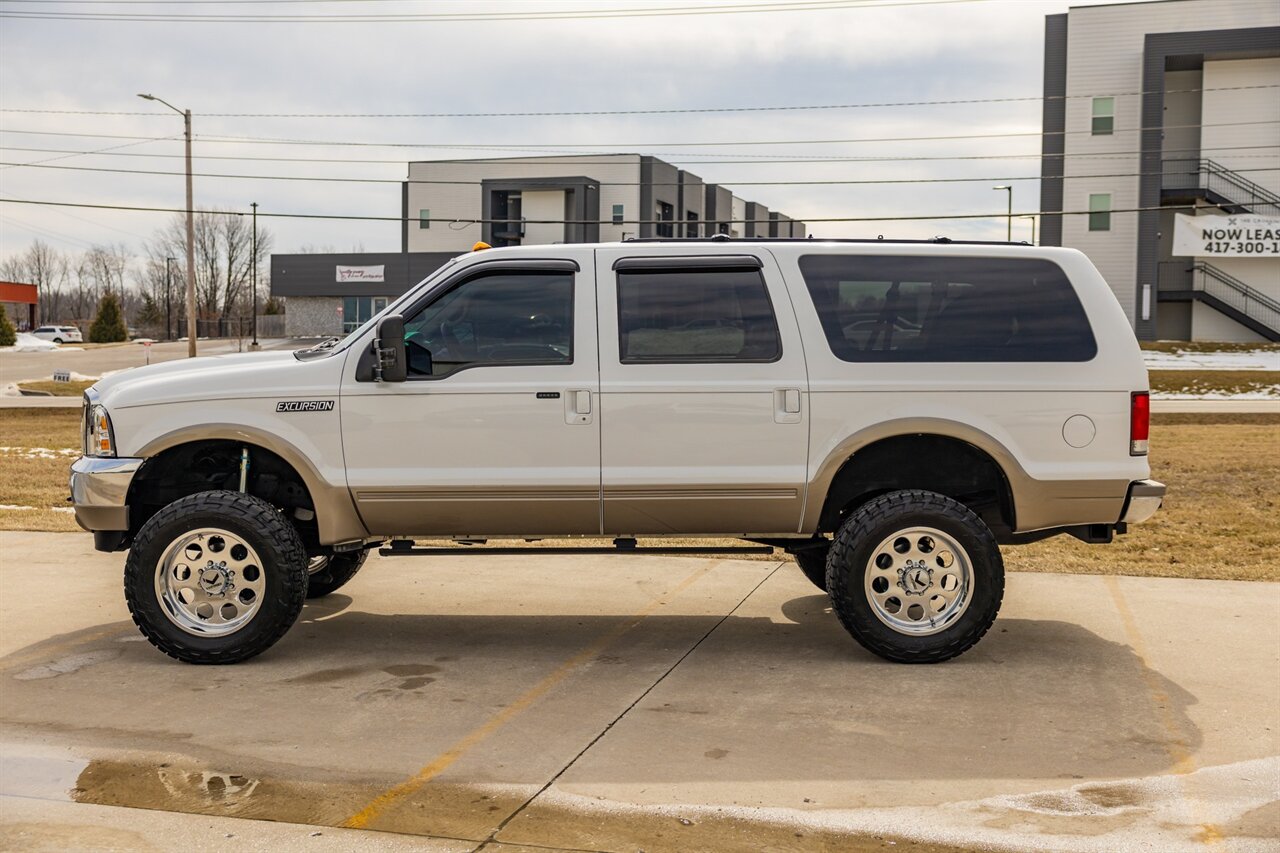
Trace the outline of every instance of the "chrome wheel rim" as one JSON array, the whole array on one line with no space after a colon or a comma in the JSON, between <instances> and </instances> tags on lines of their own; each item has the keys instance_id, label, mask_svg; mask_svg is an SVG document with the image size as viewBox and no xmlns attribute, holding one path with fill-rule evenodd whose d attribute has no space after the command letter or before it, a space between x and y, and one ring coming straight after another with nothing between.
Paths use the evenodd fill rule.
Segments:
<instances>
[{"instance_id":1,"label":"chrome wheel rim","mask_svg":"<svg viewBox=\"0 0 1280 853\"><path fill-rule=\"evenodd\" d=\"M163 553L157 565L155 584L156 596L166 617L185 632L198 636L224 636L238 631L251 621L260 609L265 592L265 575L260 558L251 545L238 535L219 528L202 528L185 533L173 540Z\"/></svg>"},{"instance_id":2,"label":"chrome wheel rim","mask_svg":"<svg viewBox=\"0 0 1280 853\"><path fill-rule=\"evenodd\" d=\"M330 558L326 556L318 556L309 558L307 570L309 576L313 576L326 568L329 564Z\"/></svg>"},{"instance_id":3,"label":"chrome wheel rim","mask_svg":"<svg viewBox=\"0 0 1280 853\"><path fill-rule=\"evenodd\" d=\"M873 612L880 621L893 630L906 635L919 636L931 635L947 629L963 615L972 597L973 581L972 565L968 555L955 538L938 529L926 527L910 527L887 536L872 552L864 576L864 590Z\"/></svg>"}]
</instances>

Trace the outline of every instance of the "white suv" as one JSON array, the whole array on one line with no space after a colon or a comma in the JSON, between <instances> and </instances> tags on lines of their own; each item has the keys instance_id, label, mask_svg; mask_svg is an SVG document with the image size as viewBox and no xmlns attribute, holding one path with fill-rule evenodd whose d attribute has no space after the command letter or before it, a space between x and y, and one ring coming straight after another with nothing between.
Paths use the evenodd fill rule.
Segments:
<instances>
[{"instance_id":1,"label":"white suv","mask_svg":"<svg viewBox=\"0 0 1280 853\"><path fill-rule=\"evenodd\" d=\"M138 627L159 649L186 662L234 662L264 651L292 625L304 601L344 585L379 543L385 554L434 553L413 545L412 538L614 537L618 551L635 551L635 537L733 537L792 552L808 578L828 592L840 621L865 648L897 662L933 662L953 657L976 643L996 618L1005 585L1000 548L1063 533L1101 543L1158 510L1165 487L1147 478L1147 375L1129 324L1109 288L1085 256L1071 249L945 242L734 241L715 239L521 247L474 252L451 261L350 336L295 353L235 355L150 366L103 379L86 396L85 456L74 464L71 485L77 518L101 550L127 549L125 596Z\"/></svg>"},{"instance_id":2,"label":"white suv","mask_svg":"<svg viewBox=\"0 0 1280 853\"><path fill-rule=\"evenodd\" d=\"M76 326L45 325L35 329L31 334L38 338L60 344L69 342L74 343L83 343L82 333Z\"/></svg>"}]
</instances>

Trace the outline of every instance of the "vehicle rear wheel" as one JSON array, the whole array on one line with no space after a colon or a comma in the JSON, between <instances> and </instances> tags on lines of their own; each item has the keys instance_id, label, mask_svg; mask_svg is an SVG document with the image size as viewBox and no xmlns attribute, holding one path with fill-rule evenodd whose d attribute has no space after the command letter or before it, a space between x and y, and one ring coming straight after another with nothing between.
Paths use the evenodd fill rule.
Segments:
<instances>
[{"instance_id":1,"label":"vehicle rear wheel","mask_svg":"<svg viewBox=\"0 0 1280 853\"><path fill-rule=\"evenodd\" d=\"M184 497L163 508L138 531L124 568L125 597L132 617L143 635L162 652L187 663L230 664L256 656L277 642L299 617L307 588L307 562L304 546L295 528L271 504L240 492L210 491Z\"/></svg>"},{"instance_id":2,"label":"vehicle rear wheel","mask_svg":"<svg viewBox=\"0 0 1280 853\"><path fill-rule=\"evenodd\" d=\"M993 624L1003 597L1004 567L995 537L977 515L955 500L933 492L912 490L893 492L870 501L851 513L836 535L827 565L827 587L835 610L843 625L862 646L888 660L906 663L932 663L951 659L973 646Z\"/></svg>"},{"instance_id":3,"label":"vehicle rear wheel","mask_svg":"<svg viewBox=\"0 0 1280 853\"><path fill-rule=\"evenodd\" d=\"M55 337L52 342L53 342L60 345L64 343L63 339L59 337Z\"/></svg>"},{"instance_id":4,"label":"vehicle rear wheel","mask_svg":"<svg viewBox=\"0 0 1280 853\"><path fill-rule=\"evenodd\" d=\"M360 550L325 556L312 557L308 563L308 584L306 597L310 599L323 597L342 587L356 575L367 558L368 550Z\"/></svg>"},{"instance_id":5,"label":"vehicle rear wheel","mask_svg":"<svg viewBox=\"0 0 1280 853\"><path fill-rule=\"evenodd\" d=\"M819 589L826 593L827 589L826 583L827 559L830 547L809 549L796 551L792 555L804 575Z\"/></svg>"}]
</instances>

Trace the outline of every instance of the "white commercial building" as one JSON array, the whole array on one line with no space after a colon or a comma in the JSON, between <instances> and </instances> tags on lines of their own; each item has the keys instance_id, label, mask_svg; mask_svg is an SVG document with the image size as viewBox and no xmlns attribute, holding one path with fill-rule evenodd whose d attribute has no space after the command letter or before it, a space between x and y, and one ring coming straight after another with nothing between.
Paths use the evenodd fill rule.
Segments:
<instances>
[{"instance_id":1,"label":"white commercial building","mask_svg":"<svg viewBox=\"0 0 1280 853\"><path fill-rule=\"evenodd\" d=\"M1141 339L1252 341L1280 339L1280 3L1275 0L1167 0L1154 2L1078 7L1046 19L1041 207L1043 244L1068 246L1085 251L1109 281Z\"/></svg>"}]
</instances>

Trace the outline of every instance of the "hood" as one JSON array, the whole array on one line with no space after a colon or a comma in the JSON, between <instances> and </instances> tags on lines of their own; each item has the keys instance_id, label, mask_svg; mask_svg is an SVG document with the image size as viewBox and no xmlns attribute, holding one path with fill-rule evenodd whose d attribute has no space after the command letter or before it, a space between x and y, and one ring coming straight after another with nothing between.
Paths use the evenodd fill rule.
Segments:
<instances>
[{"instance_id":1,"label":"hood","mask_svg":"<svg viewBox=\"0 0 1280 853\"><path fill-rule=\"evenodd\" d=\"M292 351L235 354L174 360L154 365L124 370L105 377L93 386L103 404L110 410L136 406L220 399L242 399L277 395L313 385L318 376L329 375L336 389L342 358L328 358L306 363L298 361Z\"/></svg>"}]
</instances>

